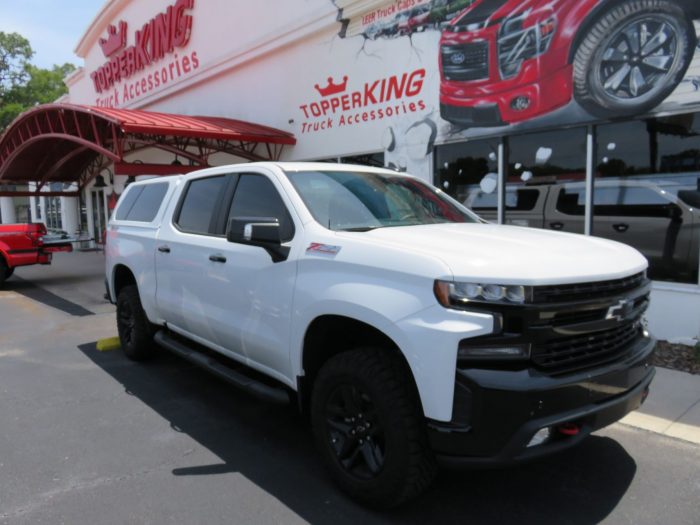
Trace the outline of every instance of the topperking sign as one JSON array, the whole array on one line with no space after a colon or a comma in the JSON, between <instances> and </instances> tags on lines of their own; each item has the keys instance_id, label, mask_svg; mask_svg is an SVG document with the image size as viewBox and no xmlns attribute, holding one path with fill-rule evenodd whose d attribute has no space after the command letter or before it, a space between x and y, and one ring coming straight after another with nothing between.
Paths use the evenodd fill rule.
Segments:
<instances>
[{"instance_id":1,"label":"topperking sign","mask_svg":"<svg viewBox=\"0 0 700 525\"><path fill-rule=\"evenodd\" d=\"M134 33L134 43L128 47L128 24L124 21L119 22L118 26L109 25L107 37L100 39L99 44L105 56L108 60L95 71L90 74L95 91L99 94L95 105L102 106L115 107L147 94L184 76L199 68L200 63L196 50L180 56L175 50L183 48L189 43L193 22L191 11L194 6L194 0L178 0L164 11L155 16ZM131 80L148 67L157 62L159 67L141 77ZM163 59L169 56L171 61L163 63ZM118 85L127 81L123 86Z\"/></svg>"}]
</instances>

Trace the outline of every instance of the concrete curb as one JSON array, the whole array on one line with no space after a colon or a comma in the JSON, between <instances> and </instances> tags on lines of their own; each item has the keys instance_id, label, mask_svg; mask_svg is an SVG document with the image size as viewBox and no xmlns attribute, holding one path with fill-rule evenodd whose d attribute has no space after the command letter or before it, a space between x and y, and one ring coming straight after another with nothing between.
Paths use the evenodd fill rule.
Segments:
<instances>
[{"instance_id":1,"label":"concrete curb","mask_svg":"<svg viewBox=\"0 0 700 525\"><path fill-rule=\"evenodd\" d=\"M664 368L657 367L657 374L651 385L650 394L645 404L638 410L627 415L620 423L700 445L700 375L694 375Z\"/></svg>"}]
</instances>

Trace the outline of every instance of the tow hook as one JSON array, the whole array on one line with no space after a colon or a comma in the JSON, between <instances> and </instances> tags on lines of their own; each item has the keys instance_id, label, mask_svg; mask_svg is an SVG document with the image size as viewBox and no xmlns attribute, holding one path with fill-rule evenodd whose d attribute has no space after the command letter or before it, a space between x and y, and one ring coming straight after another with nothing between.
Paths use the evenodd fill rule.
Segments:
<instances>
[{"instance_id":1,"label":"tow hook","mask_svg":"<svg viewBox=\"0 0 700 525\"><path fill-rule=\"evenodd\" d=\"M578 435L581 429L580 425L573 423L565 423L556 427L557 431L561 434L567 436L573 436Z\"/></svg>"}]
</instances>

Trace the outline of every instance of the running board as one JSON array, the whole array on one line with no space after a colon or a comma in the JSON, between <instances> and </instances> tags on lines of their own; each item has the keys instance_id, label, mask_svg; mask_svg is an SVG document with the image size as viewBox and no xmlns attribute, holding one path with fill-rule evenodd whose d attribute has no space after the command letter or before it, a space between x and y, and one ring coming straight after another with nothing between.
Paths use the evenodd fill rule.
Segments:
<instances>
[{"instance_id":1,"label":"running board","mask_svg":"<svg viewBox=\"0 0 700 525\"><path fill-rule=\"evenodd\" d=\"M260 399L280 404L287 404L290 400L288 392L284 388L271 386L251 377L240 371L227 366L188 345L180 340L173 337L164 330L159 330L154 337L155 342L164 348L209 371L238 388Z\"/></svg>"}]
</instances>

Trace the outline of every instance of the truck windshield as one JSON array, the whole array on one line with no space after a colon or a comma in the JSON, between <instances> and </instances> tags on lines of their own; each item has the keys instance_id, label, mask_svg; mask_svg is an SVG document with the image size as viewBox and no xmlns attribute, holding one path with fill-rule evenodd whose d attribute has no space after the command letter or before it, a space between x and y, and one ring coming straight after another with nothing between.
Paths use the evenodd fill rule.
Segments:
<instances>
[{"instance_id":1,"label":"truck windshield","mask_svg":"<svg viewBox=\"0 0 700 525\"><path fill-rule=\"evenodd\" d=\"M435 188L414 178L399 175L329 170L325 171L309 171L287 172L288 177L315 219L322 225L332 230L345 231L367 231L378 228L456 222L481 222L476 216Z\"/></svg>"}]
</instances>

